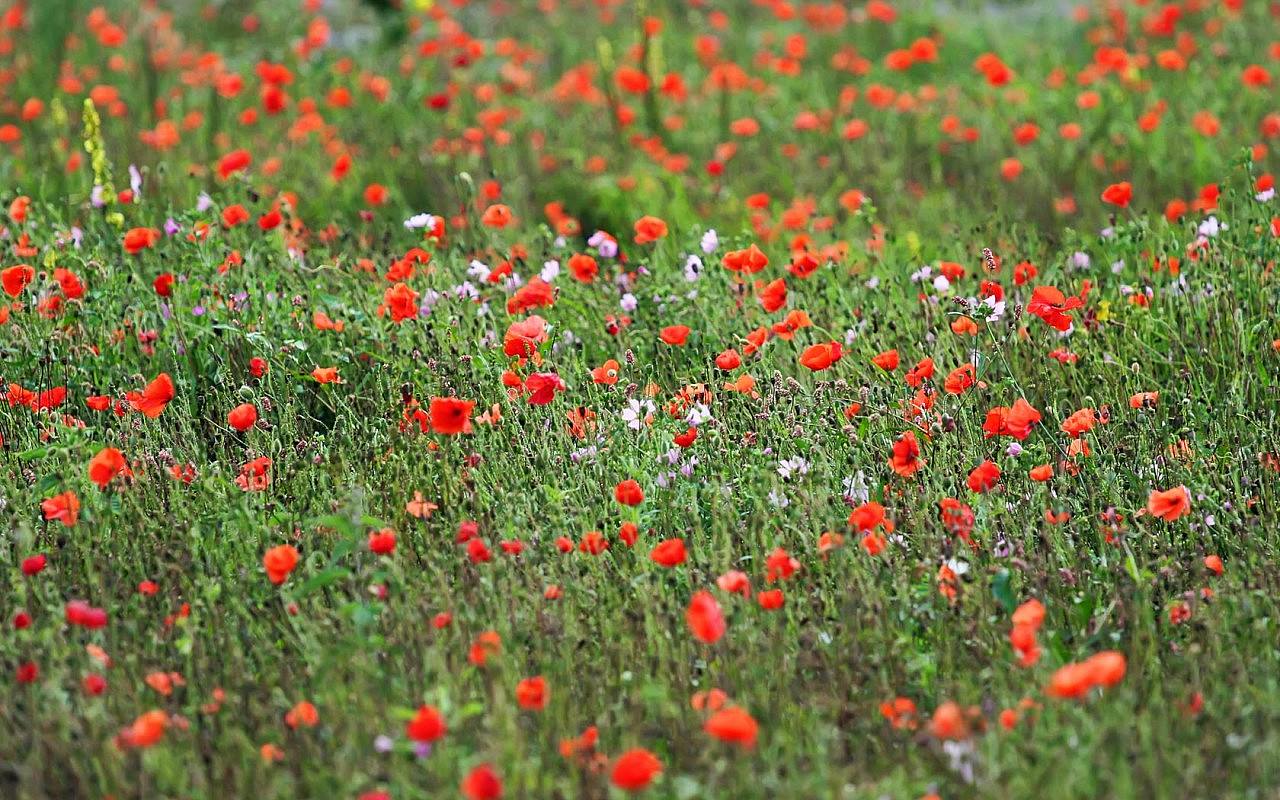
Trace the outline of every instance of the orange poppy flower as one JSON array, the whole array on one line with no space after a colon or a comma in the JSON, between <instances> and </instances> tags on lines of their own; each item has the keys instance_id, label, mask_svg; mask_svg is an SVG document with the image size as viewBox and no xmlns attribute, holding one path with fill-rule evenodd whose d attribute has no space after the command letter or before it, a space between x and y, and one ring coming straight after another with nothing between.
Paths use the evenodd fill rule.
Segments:
<instances>
[{"instance_id":1,"label":"orange poppy flower","mask_svg":"<svg viewBox=\"0 0 1280 800\"><path fill-rule=\"evenodd\" d=\"M799 363L803 366L815 372L825 370L841 358L842 354L842 346L837 342L832 341L827 343L813 345L805 349L800 356Z\"/></svg>"},{"instance_id":2,"label":"orange poppy flower","mask_svg":"<svg viewBox=\"0 0 1280 800\"><path fill-rule=\"evenodd\" d=\"M111 447L106 447L99 451L89 462L88 471L89 478L103 490L120 474L129 475L130 471L122 454L119 450Z\"/></svg>"},{"instance_id":3,"label":"orange poppy flower","mask_svg":"<svg viewBox=\"0 0 1280 800\"><path fill-rule=\"evenodd\" d=\"M311 374L313 378L316 382L321 384L336 383L343 383L342 379L338 376L338 371L336 367L316 367Z\"/></svg>"},{"instance_id":4,"label":"orange poppy flower","mask_svg":"<svg viewBox=\"0 0 1280 800\"><path fill-rule=\"evenodd\" d=\"M153 246L159 241L161 233L158 229L150 228L134 228L124 233L123 246L127 253L134 255Z\"/></svg>"},{"instance_id":5,"label":"orange poppy flower","mask_svg":"<svg viewBox=\"0 0 1280 800\"><path fill-rule=\"evenodd\" d=\"M267 550L263 558L263 564L270 580L273 584L280 585L286 580L299 561L299 553L293 546L288 544L276 546Z\"/></svg>"},{"instance_id":6,"label":"orange poppy flower","mask_svg":"<svg viewBox=\"0 0 1280 800\"><path fill-rule=\"evenodd\" d=\"M756 743L758 732L758 723L748 712L738 706L729 706L713 713L704 724L704 731L722 741L735 744L745 749L752 749Z\"/></svg>"},{"instance_id":7,"label":"orange poppy flower","mask_svg":"<svg viewBox=\"0 0 1280 800\"><path fill-rule=\"evenodd\" d=\"M1163 491L1154 490L1150 493L1146 509L1148 513L1167 522L1173 522L1190 512L1190 495L1185 486L1179 486Z\"/></svg>"},{"instance_id":8,"label":"orange poppy flower","mask_svg":"<svg viewBox=\"0 0 1280 800\"><path fill-rule=\"evenodd\" d=\"M45 520L59 522L68 528L76 525L80 508L80 501L74 491L68 491L42 501L41 508Z\"/></svg>"},{"instance_id":9,"label":"orange poppy flower","mask_svg":"<svg viewBox=\"0 0 1280 800\"><path fill-rule=\"evenodd\" d=\"M285 716L285 722L291 728L296 729L300 727L315 727L319 722L319 715L315 706L307 701L301 701L288 711Z\"/></svg>"},{"instance_id":10,"label":"orange poppy flower","mask_svg":"<svg viewBox=\"0 0 1280 800\"><path fill-rule=\"evenodd\" d=\"M481 219L481 223L487 227L498 229L504 228L511 224L514 218L510 208L502 204L494 204L487 207L483 213Z\"/></svg>"}]
</instances>

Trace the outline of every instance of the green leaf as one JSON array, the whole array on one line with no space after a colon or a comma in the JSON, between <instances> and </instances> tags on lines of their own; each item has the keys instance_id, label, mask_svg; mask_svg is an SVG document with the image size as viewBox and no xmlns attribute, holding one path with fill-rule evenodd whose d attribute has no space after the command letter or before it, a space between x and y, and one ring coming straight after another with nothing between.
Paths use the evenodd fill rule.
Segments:
<instances>
[{"instance_id":1,"label":"green leaf","mask_svg":"<svg viewBox=\"0 0 1280 800\"><path fill-rule=\"evenodd\" d=\"M327 515L316 519L312 523L314 527L320 527L333 529L343 536L352 537L358 532L353 522L349 519L340 515Z\"/></svg>"},{"instance_id":2,"label":"green leaf","mask_svg":"<svg viewBox=\"0 0 1280 800\"><path fill-rule=\"evenodd\" d=\"M1079 599L1076 604L1076 623L1082 630L1086 629L1090 621L1097 606L1097 601L1095 597L1090 594Z\"/></svg>"},{"instance_id":3,"label":"green leaf","mask_svg":"<svg viewBox=\"0 0 1280 800\"><path fill-rule=\"evenodd\" d=\"M329 567L322 570L301 584L292 594L297 598L305 597L317 591L346 579L350 574L347 569L339 567Z\"/></svg>"},{"instance_id":4,"label":"green leaf","mask_svg":"<svg viewBox=\"0 0 1280 800\"><path fill-rule=\"evenodd\" d=\"M344 558L357 550L362 542L355 536L341 539L335 546L329 560L329 566L332 567Z\"/></svg>"},{"instance_id":5,"label":"green leaf","mask_svg":"<svg viewBox=\"0 0 1280 800\"><path fill-rule=\"evenodd\" d=\"M1007 569L1001 569L994 577L992 583L992 592L994 597L1007 613L1012 613L1016 608L1017 604L1011 588L1011 572Z\"/></svg>"},{"instance_id":6,"label":"green leaf","mask_svg":"<svg viewBox=\"0 0 1280 800\"><path fill-rule=\"evenodd\" d=\"M1126 570L1135 583L1141 583L1141 576L1133 554L1130 551L1126 556L1125 562Z\"/></svg>"}]
</instances>

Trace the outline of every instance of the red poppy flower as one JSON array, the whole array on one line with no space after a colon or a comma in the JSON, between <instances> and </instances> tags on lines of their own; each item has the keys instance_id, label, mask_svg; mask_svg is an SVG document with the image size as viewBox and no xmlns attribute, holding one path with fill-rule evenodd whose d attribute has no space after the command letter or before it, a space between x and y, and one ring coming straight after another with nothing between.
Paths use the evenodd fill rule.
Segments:
<instances>
[{"instance_id":1,"label":"red poppy flower","mask_svg":"<svg viewBox=\"0 0 1280 800\"><path fill-rule=\"evenodd\" d=\"M6 294L12 297L17 297L34 278L35 274L34 268L26 264L20 264L0 270L0 281Z\"/></svg>"},{"instance_id":2,"label":"red poppy flower","mask_svg":"<svg viewBox=\"0 0 1280 800\"><path fill-rule=\"evenodd\" d=\"M784 592L780 589L773 589L759 592L756 597L757 604L764 610L777 610L783 606L785 599Z\"/></svg>"},{"instance_id":3,"label":"red poppy flower","mask_svg":"<svg viewBox=\"0 0 1280 800\"><path fill-rule=\"evenodd\" d=\"M1132 199L1132 185L1128 182L1122 182L1107 186L1102 193L1101 198L1104 202L1121 207L1128 207Z\"/></svg>"},{"instance_id":4,"label":"red poppy flower","mask_svg":"<svg viewBox=\"0 0 1280 800\"><path fill-rule=\"evenodd\" d=\"M758 724L746 710L736 706L730 706L717 711L705 722L704 731L722 741L735 744L745 749L750 749L755 746L758 733Z\"/></svg>"},{"instance_id":5,"label":"red poppy flower","mask_svg":"<svg viewBox=\"0 0 1280 800\"><path fill-rule=\"evenodd\" d=\"M669 568L677 566L685 562L687 558L687 553L684 541L681 537L662 541L651 550L650 559L661 566Z\"/></svg>"},{"instance_id":6,"label":"red poppy flower","mask_svg":"<svg viewBox=\"0 0 1280 800\"><path fill-rule=\"evenodd\" d=\"M315 367L311 374L313 378L316 382L321 384L338 383L343 382L339 375L336 367Z\"/></svg>"},{"instance_id":7,"label":"red poppy flower","mask_svg":"<svg viewBox=\"0 0 1280 800\"><path fill-rule=\"evenodd\" d=\"M252 155L246 150L241 149L228 153L221 158L218 165L218 172L220 177L225 180L234 173L248 168L252 162Z\"/></svg>"},{"instance_id":8,"label":"red poppy flower","mask_svg":"<svg viewBox=\"0 0 1280 800\"><path fill-rule=\"evenodd\" d=\"M414 717L405 724L405 735L413 741L428 743L434 742L444 736L447 731L447 726L439 710L432 706L423 704L419 707Z\"/></svg>"},{"instance_id":9,"label":"red poppy flower","mask_svg":"<svg viewBox=\"0 0 1280 800\"><path fill-rule=\"evenodd\" d=\"M484 763L473 768L463 780L460 786L460 791L467 800L499 800L503 793L503 785L497 773L491 764Z\"/></svg>"},{"instance_id":10,"label":"red poppy flower","mask_svg":"<svg viewBox=\"0 0 1280 800\"><path fill-rule=\"evenodd\" d=\"M397 544L397 538L395 532L389 528L385 528L380 530L371 532L368 537L368 547L371 552L378 555L388 555L394 552Z\"/></svg>"},{"instance_id":11,"label":"red poppy flower","mask_svg":"<svg viewBox=\"0 0 1280 800\"><path fill-rule=\"evenodd\" d=\"M158 296L165 297L169 297L172 293L172 288L175 278L171 273L163 273L154 279L153 284L153 289Z\"/></svg>"},{"instance_id":12,"label":"red poppy flower","mask_svg":"<svg viewBox=\"0 0 1280 800\"><path fill-rule=\"evenodd\" d=\"M1059 331L1066 331L1071 328L1072 320L1068 311L1084 306L1083 293L1079 296L1065 297L1061 291L1051 286L1038 286L1033 291L1032 297L1027 307L1027 312L1040 318L1047 324Z\"/></svg>"},{"instance_id":13,"label":"red poppy flower","mask_svg":"<svg viewBox=\"0 0 1280 800\"><path fill-rule=\"evenodd\" d=\"M787 296L787 287L784 279L780 278L767 284L757 285L757 296L764 310L768 313L776 312L786 304Z\"/></svg>"},{"instance_id":14,"label":"red poppy flower","mask_svg":"<svg viewBox=\"0 0 1280 800\"><path fill-rule=\"evenodd\" d=\"M528 402L533 405L543 405L552 402L557 392L565 391L567 387L562 379L555 373L549 372L545 373L534 373L525 380L524 387L529 393Z\"/></svg>"},{"instance_id":15,"label":"red poppy flower","mask_svg":"<svg viewBox=\"0 0 1280 800\"><path fill-rule=\"evenodd\" d=\"M161 233L158 229L150 228L133 228L125 233L123 243L124 248L129 254L134 255L153 246L159 241Z\"/></svg>"},{"instance_id":16,"label":"red poppy flower","mask_svg":"<svg viewBox=\"0 0 1280 800\"><path fill-rule=\"evenodd\" d=\"M263 564L271 583L278 585L283 583L288 577L299 561L299 553L293 546L288 544L276 546L267 550L263 558Z\"/></svg>"},{"instance_id":17,"label":"red poppy flower","mask_svg":"<svg viewBox=\"0 0 1280 800\"><path fill-rule=\"evenodd\" d=\"M1000 435L1008 435L1020 441L1024 440L1029 436L1032 426L1039 423L1042 418L1041 414L1024 399L1020 398L1011 408L997 407L990 410L983 425L984 436L988 438Z\"/></svg>"},{"instance_id":18,"label":"red poppy flower","mask_svg":"<svg viewBox=\"0 0 1280 800\"><path fill-rule=\"evenodd\" d=\"M66 603L64 609L66 623L92 629L104 628L108 621L108 616L105 610L93 607L84 601L73 600Z\"/></svg>"},{"instance_id":19,"label":"red poppy flower","mask_svg":"<svg viewBox=\"0 0 1280 800\"><path fill-rule=\"evenodd\" d=\"M972 492L983 493L995 487L1001 476L1001 472L998 466L990 460L986 460L970 472L966 483Z\"/></svg>"},{"instance_id":20,"label":"red poppy flower","mask_svg":"<svg viewBox=\"0 0 1280 800\"><path fill-rule=\"evenodd\" d=\"M107 447L99 451L90 461L88 467L88 477L104 491L108 484L119 475L130 473L122 453L118 449Z\"/></svg>"},{"instance_id":21,"label":"red poppy flower","mask_svg":"<svg viewBox=\"0 0 1280 800\"><path fill-rule=\"evenodd\" d=\"M901 476L910 477L923 466L924 462L919 459L920 449L914 432L906 431L894 444L889 462L894 471Z\"/></svg>"},{"instance_id":22,"label":"red poppy flower","mask_svg":"<svg viewBox=\"0 0 1280 800\"><path fill-rule=\"evenodd\" d=\"M723 265L731 271L753 274L763 270L769 263L768 256L753 243L746 248L741 250L730 251L725 254L722 260Z\"/></svg>"},{"instance_id":23,"label":"red poppy flower","mask_svg":"<svg viewBox=\"0 0 1280 800\"><path fill-rule=\"evenodd\" d=\"M80 508L80 502L74 491L68 491L42 501L41 508L45 520L59 522L68 528L76 525Z\"/></svg>"},{"instance_id":24,"label":"red poppy flower","mask_svg":"<svg viewBox=\"0 0 1280 800\"><path fill-rule=\"evenodd\" d=\"M516 699L521 708L527 710L540 711L545 708L549 700L549 694L545 680L541 675L521 680L516 686Z\"/></svg>"},{"instance_id":25,"label":"red poppy flower","mask_svg":"<svg viewBox=\"0 0 1280 800\"><path fill-rule=\"evenodd\" d=\"M417 301L419 293L403 283L397 283L384 292L383 305L391 314L393 321L398 323L417 316L419 312Z\"/></svg>"},{"instance_id":26,"label":"red poppy flower","mask_svg":"<svg viewBox=\"0 0 1280 800\"><path fill-rule=\"evenodd\" d=\"M144 388L142 392L132 392L127 395L127 399L132 407L149 418L156 418L162 413L167 405L175 396L175 388L171 377L166 373L162 372Z\"/></svg>"},{"instance_id":27,"label":"red poppy flower","mask_svg":"<svg viewBox=\"0 0 1280 800\"><path fill-rule=\"evenodd\" d=\"M668 233L667 224L659 218L651 216L644 216L635 222L634 227L635 240L636 244L644 244L665 238Z\"/></svg>"},{"instance_id":28,"label":"red poppy flower","mask_svg":"<svg viewBox=\"0 0 1280 800\"><path fill-rule=\"evenodd\" d=\"M800 356L799 363L803 366L815 372L825 370L841 358L843 349L839 343L833 341L827 343L813 345L805 349Z\"/></svg>"},{"instance_id":29,"label":"red poppy flower","mask_svg":"<svg viewBox=\"0 0 1280 800\"><path fill-rule=\"evenodd\" d=\"M585 254L574 254L568 260L567 265L571 275L577 280L583 283L592 283L595 279L599 272L598 264L594 258Z\"/></svg>"},{"instance_id":30,"label":"red poppy flower","mask_svg":"<svg viewBox=\"0 0 1280 800\"><path fill-rule=\"evenodd\" d=\"M611 782L617 788L631 792L637 792L647 788L657 774L662 773L663 765L654 754L642 748L625 751L615 762L611 774Z\"/></svg>"},{"instance_id":31,"label":"red poppy flower","mask_svg":"<svg viewBox=\"0 0 1280 800\"><path fill-rule=\"evenodd\" d=\"M639 505L644 499L644 493L639 483L633 479L627 479L618 483L615 489L615 498L621 505L634 506Z\"/></svg>"},{"instance_id":32,"label":"red poppy flower","mask_svg":"<svg viewBox=\"0 0 1280 800\"><path fill-rule=\"evenodd\" d=\"M877 367L886 371L891 371L896 369L899 364L899 355L897 350L889 350L881 353L872 358L872 363Z\"/></svg>"},{"instance_id":33,"label":"red poppy flower","mask_svg":"<svg viewBox=\"0 0 1280 800\"><path fill-rule=\"evenodd\" d=\"M487 227L498 229L504 228L511 224L514 218L510 208L505 205L499 204L494 204L487 207L483 213L481 219L481 223Z\"/></svg>"},{"instance_id":34,"label":"red poppy flower","mask_svg":"<svg viewBox=\"0 0 1280 800\"><path fill-rule=\"evenodd\" d=\"M720 606L712 595L705 591L699 591L694 595L686 612L686 621L693 635L700 640L708 644L713 644L723 636L726 630L726 624Z\"/></svg>"},{"instance_id":35,"label":"red poppy flower","mask_svg":"<svg viewBox=\"0 0 1280 800\"><path fill-rule=\"evenodd\" d=\"M691 331L688 326L680 325L673 325L662 328L660 332L660 340L666 344L674 346L680 346L684 345Z\"/></svg>"},{"instance_id":36,"label":"red poppy flower","mask_svg":"<svg viewBox=\"0 0 1280 800\"><path fill-rule=\"evenodd\" d=\"M247 431L254 426L258 418L257 408L252 403L244 403L232 409L228 414L227 419L228 425L238 431L243 432Z\"/></svg>"},{"instance_id":37,"label":"red poppy flower","mask_svg":"<svg viewBox=\"0 0 1280 800\"><path fill-rule=\"evenodd\" d=\"M430 423L432 431L439 434L452 435L471 432L471 425L470 418L475 405L475 401L464 400L454 397L434 397L430 399L429 411Z\"/></svg>"},{"instance_id":38,"label":"red poppy flower","mask_svg":"<svg viewBox=\"0 0 1280 800\"><path fill-rule=\"evenodd\" d=\"M1173 522L1190 512L1190 495L1185 486L1178 486L1168 490L1160 491L1153 490L1150 494L1147 505L1147 510L1151 515L1168 522Z\"/></svg>"}]
</instances>

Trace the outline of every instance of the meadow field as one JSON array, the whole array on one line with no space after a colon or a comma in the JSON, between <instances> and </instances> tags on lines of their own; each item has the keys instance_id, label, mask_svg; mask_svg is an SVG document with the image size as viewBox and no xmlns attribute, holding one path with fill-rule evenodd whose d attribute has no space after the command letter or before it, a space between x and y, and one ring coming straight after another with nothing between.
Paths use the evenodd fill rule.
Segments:
<instances>
[{"instance_id":1,"label":"meadow field","mask_svg":"<svg viewBox=\"0 0 1280 800\"><path fill-rule=\"evenodd\" d=\"M624 799L1280 798L1280 199L1280 2L1268 0L1080 0L1068 3L937 0L0 0L0 799Z\"/></svg>"}]
</instances>

